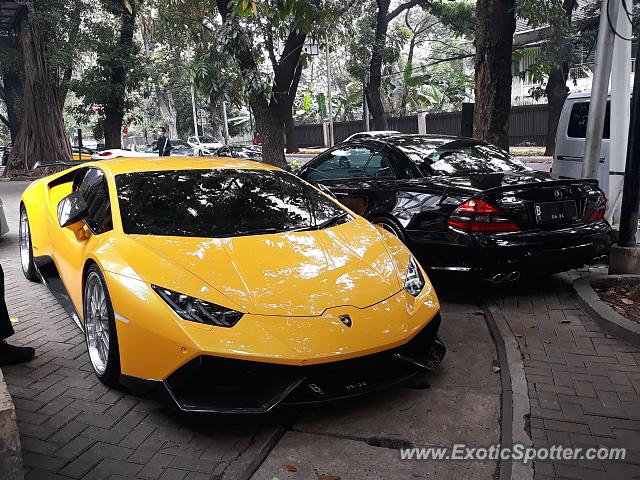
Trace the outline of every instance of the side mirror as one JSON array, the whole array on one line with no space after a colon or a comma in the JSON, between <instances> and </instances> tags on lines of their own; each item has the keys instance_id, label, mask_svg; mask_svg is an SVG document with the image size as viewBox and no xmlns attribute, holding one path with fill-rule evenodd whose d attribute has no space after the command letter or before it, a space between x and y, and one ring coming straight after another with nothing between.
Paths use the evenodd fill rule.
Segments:
<instances>
[{"instance_id":1,"label":"side mirror","mask_svg":"<svg viewBox=\"0 0 640 480\"><path fill-rule=\"evenodd\" d=\"M83 220L88 217L88 207L80 192L73 192L62 199L58 205L58 219L60 227L64 228L68 228L75 232L80 230L83 226Z\"/></svg>"}]
</instances>

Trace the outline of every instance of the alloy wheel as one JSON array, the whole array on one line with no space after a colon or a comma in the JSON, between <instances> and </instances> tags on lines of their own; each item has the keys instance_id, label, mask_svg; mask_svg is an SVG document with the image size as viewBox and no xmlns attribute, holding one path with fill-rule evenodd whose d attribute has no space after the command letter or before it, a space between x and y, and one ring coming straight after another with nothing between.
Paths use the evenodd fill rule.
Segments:
<instances>
[{"instance_id":1,"label":"alloy wheel","mask_svg":"<svg viewBox=\"0 0 640 480\"><path fill-rule=\"evenodd\" d=\"M31 259L31 242L29 225L26 212L23 208L20 213L19 240L20 258L23 271L25 272L29 271Z\"/></svg>"},{"instance_id":2,"label":"alloy wheel","mask_svg":"<svg viewBox=\"0 0 640 480\"><path fill-rule=\"evenodd\" d=\"M85 331L89 356L94 369L98 375L103 375L107 369L109 356L110 334L109 319L107 305L107 300L100 276L95 272L91 272L87 278L86 284L85 307L86 316L85 323Z\"/></svg>"}]
</instances>

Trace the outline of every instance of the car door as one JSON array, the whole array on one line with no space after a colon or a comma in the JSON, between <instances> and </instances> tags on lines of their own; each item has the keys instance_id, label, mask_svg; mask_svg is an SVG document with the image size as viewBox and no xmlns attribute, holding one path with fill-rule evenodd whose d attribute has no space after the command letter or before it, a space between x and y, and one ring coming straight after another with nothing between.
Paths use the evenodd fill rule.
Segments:
<instances>
[{"instance_id":1,"label":"car door","mask_svg":"<svg viewBox=\"0 0 640 480\"><path fill-rule=\"evenodd\" d=\"M307 166L300 175L307 181L324 185L335 195L338 200L357 214L364 216L380 208L380 203L390 203L386 199L395 192L395 179L390 164L383 154L373 147L362 145L354 145L335 148Z\"/></svg>"},{"instance_id":2,"label":"car door","mask_svg":"<svg viewBox=\"0 0 640 480\"><path fill-rule=\"evenodd\" d=\"M79 176L74 181L73 191L80 191L88 207L88 215L85 221L85 227L77 233L65 228L61 228L57 222L51 225L50 235L56 264L61 278L76 308L81 312L82 302L82 271L87 254L99 240L99 236L113 229L110 200L106 176L103 171L96 167L92 167L79 172Z\"/></svg>"}]
</instances>

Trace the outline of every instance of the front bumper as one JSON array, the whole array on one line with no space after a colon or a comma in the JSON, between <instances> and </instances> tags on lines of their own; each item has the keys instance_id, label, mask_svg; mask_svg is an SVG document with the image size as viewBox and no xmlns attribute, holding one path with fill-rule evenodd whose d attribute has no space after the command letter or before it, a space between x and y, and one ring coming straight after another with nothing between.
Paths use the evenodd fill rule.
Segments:
<instances>
[{"instance_id":1,"label":"front bumper","mask_svg":"<svg viewBox=\"0 0 640 480\"><path fill-rule=\"evenodd\" d=\"M556 273L589 264L592 258L608 254L611 228L605 221L598 223L550 231L529 231L489 235L448 232L446 237L434 241L433 237L418 231L408 232L411 249L427 270L435 271L464 272L486 277L501 273L509 273L514 271L532 273Z\"/></svg>"},{"instance_id":2,"label":"front bumper","mask_svg":"<svg viewBox=\"0 0 640 480\"><path fill-rule=\"evenodd\" d=\"M404 345L385 351L352 359L305 366L298 366L239 360L205 355L198 356L183 366L163 381L145 380L129 376L121 376L121 383L128 388L171 404L184 411L248 414L263 414L280 404L287 405L326 402L365 394L403 382L421 372L431 371L437 367L446 353L446 348L437 337L440 321L439 313L416 335Z\"/></svg>"}]
</instances>

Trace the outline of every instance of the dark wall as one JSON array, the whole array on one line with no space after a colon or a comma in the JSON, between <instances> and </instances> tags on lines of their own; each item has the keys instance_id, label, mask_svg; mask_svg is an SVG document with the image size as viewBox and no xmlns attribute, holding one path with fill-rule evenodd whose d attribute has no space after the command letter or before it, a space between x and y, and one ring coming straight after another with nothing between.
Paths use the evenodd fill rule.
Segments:
<instances>
[{"instance_id":1,"label":"dark wall","mask_svg":"<svg viewBox=\"0 0 640 480\"><path fill-rule=\"evenodd\" d=\"M522 106L511 107L509 138L511 146L526 145L545 146L547 131L547 123L548 109L546 104ZM427 114L426 127L428 133L452 135L461 135L461 112L444 112L440 113ZM309 125L297 125L295 129L299 146L304 147L323 146L323 135L322 124L311 124ZM388 119L389 129L399 131L403 133L418 133L417 115L402 117L393 117ZM347 122L334 122L334 132L336 144L340 142L350 135L364 130L363 121L349 121Z\"/></svg>"}]
</instances>

